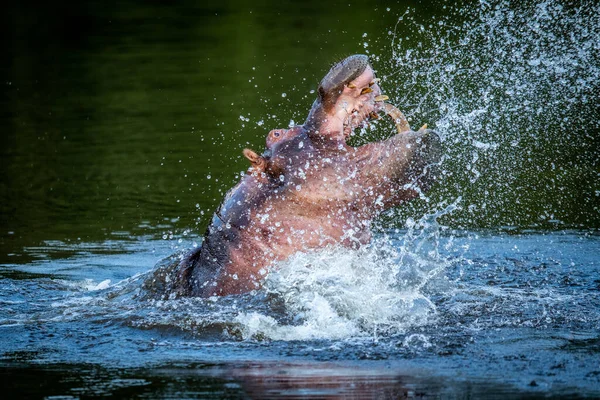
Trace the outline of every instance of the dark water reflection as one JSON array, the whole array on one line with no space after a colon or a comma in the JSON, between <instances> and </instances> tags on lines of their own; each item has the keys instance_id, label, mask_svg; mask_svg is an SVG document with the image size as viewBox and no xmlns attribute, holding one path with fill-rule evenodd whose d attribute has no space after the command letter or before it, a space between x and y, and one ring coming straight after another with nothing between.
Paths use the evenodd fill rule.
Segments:
<instances>
[{"instance_id":1,"label":"dark water reflection","mask_svg":"<svg viewBox=\"0 0 600 400\"><path fill-rule=\"evenodd\" d=\"M501 399L516 395L511 388L487 382L450 382L443 378L432 378L417 370L375 366L370 368L357 364L332 364L274 363L222 365L198 364L191 363L183 366L175 364L159 365L152 368L122 370L90 365L18 366L7 369L0 366L0 374L8 384L4 393L24 396L67 399L74 398L91 398L113 396L123 398L166 398L185 399L192 398L215 399L231 398L262 399L280 398L287 399L349 399L399 399L478 398ZM522 390L518 398L538 398L534 391Z\"/></svg>"}]
</instances>

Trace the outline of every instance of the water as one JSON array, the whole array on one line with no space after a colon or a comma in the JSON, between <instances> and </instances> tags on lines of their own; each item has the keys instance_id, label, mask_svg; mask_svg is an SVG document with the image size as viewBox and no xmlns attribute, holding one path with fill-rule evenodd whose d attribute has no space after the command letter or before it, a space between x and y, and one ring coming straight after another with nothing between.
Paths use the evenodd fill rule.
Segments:
<instances>
[{"instance_id":1,"label":"water","mask_svg":"<svg viewBox=\"0 0 600 400\"><path fill-rule=\"evenodd\" d=\"M600 9L593 1L574 4L548 0L534 4L499 1L460 5L360 4L247 5L231 3L212 6L121 3L118 8L90 1L63 11L10 5L2 42L8 56L0 62L2 78L0 221L0 371L8 397L122 397L231 398L302 397L361 398L600 397L600 133L598 103L600 64ZM329 248L311 254L295 254L267 275L263 290L239 296L205 299L168 299L152 279L152 268L174 254L198 245L211 213L246 165L240 150L248 146L261 151L267 130L303 120L313 99L315 85L338 55L370 53L385 91L417 128L426 122L444 138L446 152L441 183L420 200L385 214L376 224L373 244L357 251ZM392 127L382 120L355 136L355 144L391 135Z\"/></svg>"},{"instance_id":2,"label":"water","mask_svg":"<svg viewBox=\"0 0 600 400\"><path fill-rule=\"evenodd\" d=\"M49 243L47 247L26 249L32 256L43 258L31 264L4 266L0 286L3 294L1 312L3 374L10 378L9 390L19 390L20 380L33 371L60 378L62 383L27 389L34 393L86 396L156 390L175 396L171 380L184 379L180 391L189 396L201 387L217 396L231 389L236 397L253 390L275 390L263 382L281 374L280 396L292 397L296 390L317 390L322 384L334 395L341 397L357 383L369 396L387 390L397 394L408 387L432 397L452 393L462 397L470 394L538 393L599 395L600 367L598 355L600 340L600 263L597 256L600 246L600 235L587 232L444 232L435 239L407 243L408 231L389 234L389 243L352 253L330 250L310 255L296 255L268 278L265 292L224 298L161 300L149 299L143 285L151 261L172 253L172 246L163 240L130 237L122 241L80 245ZM429 252L412 253L413 244L433 246ZM52 260L42 259L54 250L64 257ZM76 371L77 380L66 379Z\"/></svg>"}]
</instances>

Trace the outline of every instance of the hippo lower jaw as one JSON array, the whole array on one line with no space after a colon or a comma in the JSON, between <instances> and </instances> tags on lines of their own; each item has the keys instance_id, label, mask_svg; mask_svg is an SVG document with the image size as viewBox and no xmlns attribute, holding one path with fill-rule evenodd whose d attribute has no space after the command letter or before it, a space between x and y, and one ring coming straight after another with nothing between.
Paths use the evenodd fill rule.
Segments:
<instances>
[{"instance_id":1,"label":"hippo lower jaw","mask_svg":"<svg viewBox=\"0 0 600 400\"><path fill-rule=\"evenodd\" d=\"M376 103L378 103L377 111L382 111L391 118L395 126L398 133L409 132L411 129L406 117L397 107L389 103L383 102L389 98L385 95L380 95L375 98ZM378 119L379 115L375 112L372 112L364 118L361 123L366 121L368 119ZM424 125L420 130L427 128L427 125Z\"/></svg>"},{"instance_id":2,"label":"hippo lower jaw","mask_svg":"<svg viewBox=\"0 0 600 400\"><path fill-rule=\"evenodd\" d=\"M382 109L387 115L391 117L394 122L398 133L406 132L411 130L408 122L405 116L398 108L393 105L389 103L383 103ZM382 101L387 99L387 96L379 96L380 100ZM421 129L425 129L428 125L424 125Z\"/></svg>"}]
</instances>

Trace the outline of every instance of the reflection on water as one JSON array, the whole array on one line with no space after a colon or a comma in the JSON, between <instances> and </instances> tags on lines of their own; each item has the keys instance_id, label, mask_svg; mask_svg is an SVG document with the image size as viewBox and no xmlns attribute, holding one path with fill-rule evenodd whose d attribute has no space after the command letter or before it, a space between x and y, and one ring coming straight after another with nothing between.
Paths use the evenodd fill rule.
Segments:
<instances>
[{"instance_id":1,"label":"reflection on water","mask_svg":"<svg viewBox=\"0 0 600 400\"><path fill-rule=\"evenodd\" d=\"M337 399L357 398L364 399L434 399L442 397L457 398L505 398L515 394L510 387L484 382L450 382L443 378L432 378L416 370L373 367L365 367L359 364L337 364L271 363L232 365L190 364L185 366L169 364L149 368L128 370L110 369L87 364L77 365L78 374L74 377L72 369L59 366L38 366L8 370L0 366L0 372L5 378L7 393L19 393L28 397L44 396L63 399L115 396L119 397L188 398L219 399L226 398L250 398L263 399L274 398L295 399L304 398ZM536 398L535 390L523 390L518 393L520 398ZM31 385L32 381L41 382L41 385ZM46 385L52 381L52 388Z\"/></svg>"}]
</instances>

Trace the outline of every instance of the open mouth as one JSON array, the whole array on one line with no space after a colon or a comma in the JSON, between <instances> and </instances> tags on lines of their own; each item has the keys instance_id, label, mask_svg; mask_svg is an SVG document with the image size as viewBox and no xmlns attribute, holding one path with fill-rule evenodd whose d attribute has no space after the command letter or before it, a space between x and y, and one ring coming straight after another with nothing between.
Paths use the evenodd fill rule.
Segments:
<instances>
[{"instance_id":1,"label":"open mouth","mask_svg":"<svg viewBox=\"0 0 600 400\"><path fill-rule=\"evenodd\" d=\"M364 106L362 109L355 109L348 117L344 123L344 135L347 139L352 134L354 129L368 123L369 120L380 119L378 112L383 112L389 116L394 122L397 132L400 133L411 130L409 124L403 113L395 106L389 103L384 102L389 99L385 94L374 97L375 105L374 109L370 110Z\"/></svg>"}]
</instances>

